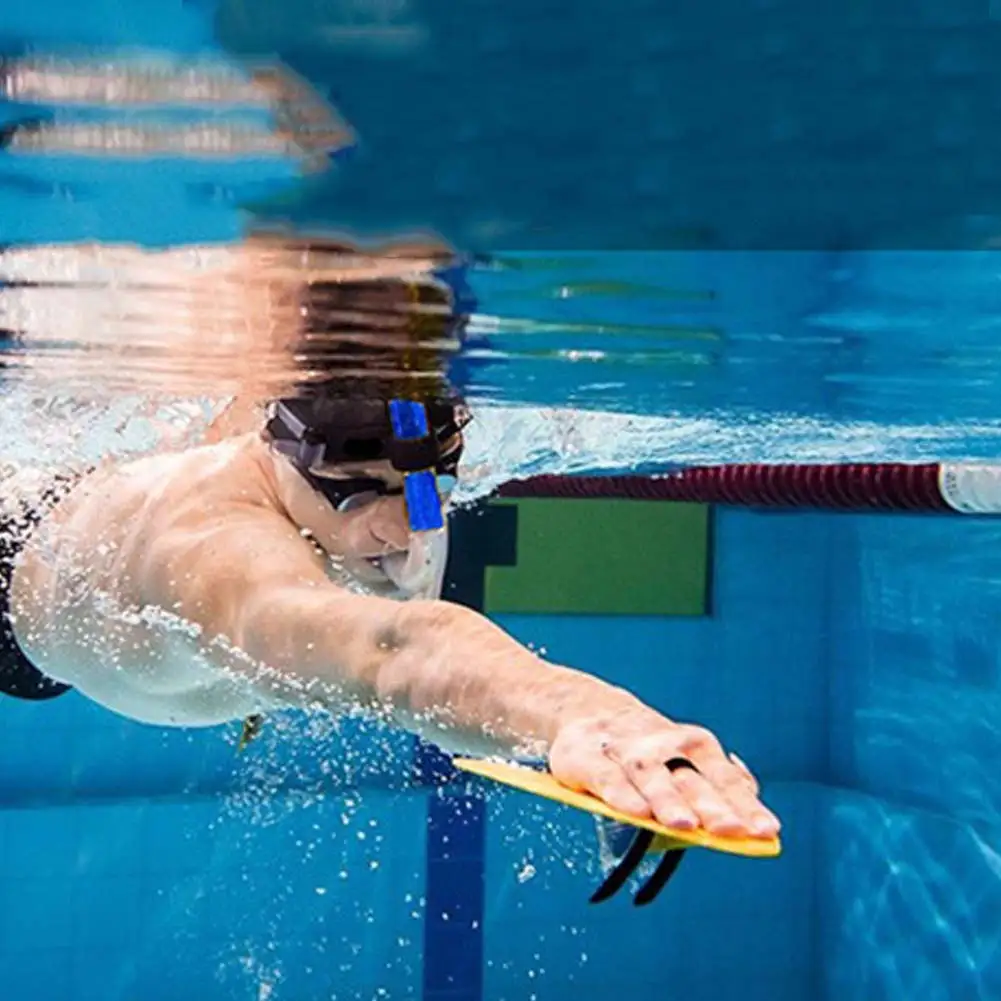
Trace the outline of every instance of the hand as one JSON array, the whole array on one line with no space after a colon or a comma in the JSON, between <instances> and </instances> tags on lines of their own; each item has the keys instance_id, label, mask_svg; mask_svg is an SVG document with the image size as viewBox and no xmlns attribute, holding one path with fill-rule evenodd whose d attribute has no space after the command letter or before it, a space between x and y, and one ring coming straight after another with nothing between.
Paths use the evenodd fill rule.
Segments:
<instances>
[{"instance_id":1,"label":"hand","mask_svg":"<svg viewBox=\"0 0 1001 1001\"><path fill-rule=\"evenodd\" d=\"M705 728L672 722L639 703L624 709L577 718L561 727L550 749L549 762L553 777L568 787L589 792L620 811L638 817L652 817L669 828L688 830L701 827L714 834L728 836L772 837L780 830L779 820L758 800L759 784L743 762L734 754L727 756L716 737ZM665 764L672 758L686 758L699 770L684 768L669 771Z\"/></svg>"}]
</instances>

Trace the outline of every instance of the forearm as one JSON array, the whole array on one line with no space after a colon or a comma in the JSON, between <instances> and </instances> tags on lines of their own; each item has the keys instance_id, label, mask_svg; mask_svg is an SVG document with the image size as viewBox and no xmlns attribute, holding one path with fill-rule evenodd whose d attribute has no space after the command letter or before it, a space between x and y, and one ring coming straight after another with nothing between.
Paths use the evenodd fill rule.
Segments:
<instances>
[{"instance_id":1,"label":"forearm","mask_svg":"<svg viewBox=\"0 0 1001 1001\"><path fill-rule=\"evenodd\" d=\"M588 713L592 707L635 706L638 700L626 692L579 671L545 662L481 615L451 603L436 601L401 603L340 594L326 589L287 595L284 602L271 600L267 616L255 616L257 627L242 639L252 655L294 674L303 691L324 692L323 700L334 710L354 703L387 710L395 721L449 749L470 752L544 754L562 723Z\"/></svg>"},{"instance_id":2,"label":"forearm","mask_svg":"<svg viewBox=\"0 0 1001 1001\"><path fill-rule=\"evenodd\" d=\"M635 697L583 672L546 662L481 615L456 605L440 602L413 602L401 607L398 616L399 644L379 666L378 694L405 721L433 741L449 749L495 753L544 754L564 722L617 703L635 705Z\"/></svg>"}]
</instances>

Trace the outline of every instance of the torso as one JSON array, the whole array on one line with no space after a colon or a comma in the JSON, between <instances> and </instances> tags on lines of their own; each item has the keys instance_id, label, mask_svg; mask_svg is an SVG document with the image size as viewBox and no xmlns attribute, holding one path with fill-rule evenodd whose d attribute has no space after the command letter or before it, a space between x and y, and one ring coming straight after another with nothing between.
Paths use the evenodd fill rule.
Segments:
<instances>
[{"instance_id":1,"label":"torso","mask_svg":"<svg viewBox=\"0 0 1001 1001\"><path fill-rule=\"evenodd\" d=\"M143 590L143 558L156 534L189 519L197 531L199 512L238 510L241 517L252 517L254 508L273 513L275 502L264 479L256 473L245 437L179 453L160 455L93 473L31 536L15 575L12 590L15 632L19 643L34 664L50 678L68 684L109 709L138 720L161 725L210 726L288 705L256 689L244 676L228 667L232 655L221 649L208 649L189 625L166 610L148 605Z\"/></svg>"}]
</instances>

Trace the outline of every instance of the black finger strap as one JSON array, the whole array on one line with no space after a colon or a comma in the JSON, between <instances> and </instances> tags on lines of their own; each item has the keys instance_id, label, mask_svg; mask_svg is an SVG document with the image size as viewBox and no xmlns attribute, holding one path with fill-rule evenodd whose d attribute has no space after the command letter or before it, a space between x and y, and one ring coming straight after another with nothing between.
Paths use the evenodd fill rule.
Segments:
<instances>
[{"instance_id":1,"label":"black finger strap","mask_svg":"<svg viewBox=\"0 0 1001 1001\"><path fill-rule=\"evenodd\" d=\"M642 829L637 832L625 854L590 898L592 904L600 903L608 899L618 892L642 861L653 841L655 834L651 831Z\"/></svg>"},{"instance_id":2,"label":"black finger strap","mask_svg":"<svg viewBox=\"0 0 1001 1001\"><path fill-rule=\"evenodd\" d=\"M682 756L677 756L669 759L665 762L665 767L672 773L676 771L685 769L692 770L698 773L700 769L689 759Z\"/></svg>"},{"instance_id":3,"label":"black finger strap","mask_svg":"<svg viewBox=\"0 0 1001 1001\"><path fill-rule=\"evenodd\" d=\"M634 906L644 906L653 901L667 884L677 869L685 853L683 849L666 851L657 868L651 876L638 891L634 899Z\"/></svg>"},{"instance_id":4,"label":"black finger strap","mask_svg":"<svg viewBox=\"0 0 1001 1001\"><path fill-rule=\"evenodd\" d=\"M625 854L590 898L592 904L602 903L616 894L640 865L654 840L654 832L639 828ZM656 898L674 875L685 853L685 849L675 849L666 852L652 875L639 889L634 899L634 906L645 906ZM688 758L677 756L665 761L665 767L671 772L687 769L699 772L697 766Z\"/></svg>"}]
</instances>

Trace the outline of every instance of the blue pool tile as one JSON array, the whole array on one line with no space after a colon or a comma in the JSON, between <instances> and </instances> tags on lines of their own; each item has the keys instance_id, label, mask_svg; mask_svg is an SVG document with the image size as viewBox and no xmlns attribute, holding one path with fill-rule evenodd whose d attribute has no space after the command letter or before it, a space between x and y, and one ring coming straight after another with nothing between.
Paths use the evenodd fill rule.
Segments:
<instances>
[{"instance_id":1,"label":"blue pool tile","mask_svg":"<svg viewBox=\"0 0 1001 1001\"><path fill-rule=\"evenodd\" d=\"M429 861L456 859L481 859L484 851L484 803L477 797L450 795L441 798L428 813L428 837L427 848Z\"/></svg>"},{"instance_id":2,"label":"blue pool tile","mask_svg":"<svg viewBox=\"0 0 1001 1001\"><path fill-rule=\"evenodd\" d=\"M49 946L43 949L29 948L0 952L0 972L2 976L2 997L11 999L32 998L38 1001L58 1001L74 997L73 981L72 952L69 948Z\"/></svg>"},{"instance_id":3,"label":"blue pool tile","mask_svg":"<svg viewBox=\"0 0 1001 1001\"><path fill-rule=\"evenodd\" d=\"M423 981L425 991L455 991L477 997L482 993L484 873L484 844L485 804L478 797L431 795L428 801L428 829ZM464 845L465 851L460 855L451 851L454 844Z\"/></svg>"},{"instance_id":4,"label":"blue pool tile","mask_svg":"<svg viewBox=\"0 0 1001 1001\"><path fill-rule=\"evenodd\" d=\"M132 875L76 881L73 889L72 910L74 946L77 950L116 947L123 953L131 951L139 942L141 933L145 928L149 904L141 877Z\"/></svg>"},{"instance_id":5,"label":"blue pool tile","mask_svg":"<svg viewBox=\"0 0 1001 1001\"><path fill-rule=\"evenodd\" d=\"M34 950L42 947L67 948L72 945L74 930L74 885L71 879L52 879L38 873L23 873L16 876L6 874L0 882L0 950L8 957L25 950Z\"/></svg>"}]
</instances>

